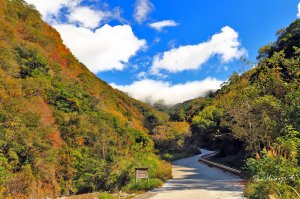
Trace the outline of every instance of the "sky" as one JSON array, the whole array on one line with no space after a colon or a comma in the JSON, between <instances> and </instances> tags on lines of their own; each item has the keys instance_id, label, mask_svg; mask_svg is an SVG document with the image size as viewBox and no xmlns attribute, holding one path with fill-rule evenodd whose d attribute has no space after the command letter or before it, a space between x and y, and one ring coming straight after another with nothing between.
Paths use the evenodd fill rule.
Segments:
<instances>
[{"instance_id":1,"label":"sky","mask_svg":"<svg viewBox=\"0 0 300 199\"><path fill-rule=\"evenodd\" d=\"M254 0L250 1L232 0L132 0L53 0L49 1L41 0L25 0L28 4L33 4L41 14L44 20L55 28L60 34L65 44L78 59L92 72L115 88L123 91L132 97L151 104L159 101L167 105L171 105L199 97L203 97L210 91L215 91L235 72L241 73L251 68L255 65L257 53L259 48L271 42L276 40L276 31L287 26L300 16L300 0ZM246 65L241 61L242 57L248 59L250 64Z\"/></svg>"}]
</instances>

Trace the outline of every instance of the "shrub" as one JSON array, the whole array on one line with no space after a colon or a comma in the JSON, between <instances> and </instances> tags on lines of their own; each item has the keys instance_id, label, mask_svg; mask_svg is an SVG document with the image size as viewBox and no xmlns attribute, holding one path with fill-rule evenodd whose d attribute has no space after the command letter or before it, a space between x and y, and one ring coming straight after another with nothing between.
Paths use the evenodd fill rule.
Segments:
<instances>
[{"instance_id":1,"label":"shrub","mask_svg":"<svg viewBox=\"0 0 300 199\"><path fill-rule=\"evenodd\" d=\"M300 146L300 141L298 137L300 133L291 127L286 127L284 136L278 138L276 143L271 146L265 148L261 153L256 155L256 159L251 158L246 161L247 168L252 180L248 185L246 189L246 195L250 198L267 198L271 194L279 196L281 198L291 198L291 196L300 196L298 195L300 184L300 168L298 165L298 150Z\"/></svg>"},{"instance_id":2,"label":"shrub","mask_svg":"<svg viewBox=\"0 0 300 199\"><path fill-rule=\"evenodd\" d=\"M18 57L18 61L20 65L21 69L20 74L22 78L24 78L28 76L30 77L34 77L40 74L47 74L49 70L48 65L47 67L47 62L37 51L30 49L28 49L22 46L18 46L15 50L16 50Z\"/></svg>"}]
</instances>

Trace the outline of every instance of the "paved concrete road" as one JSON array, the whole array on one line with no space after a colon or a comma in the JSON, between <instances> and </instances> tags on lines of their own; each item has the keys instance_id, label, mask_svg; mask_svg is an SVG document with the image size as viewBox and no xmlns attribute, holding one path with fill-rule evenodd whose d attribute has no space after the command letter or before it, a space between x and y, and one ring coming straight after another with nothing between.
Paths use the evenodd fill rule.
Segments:
<instances>
[{"instance_id":1,"label":"paved concrete road","mask_svg":"<svg viewBox=\"0 0 300 199\"><path fill-rule=\"evenodd\" d=\"M239 199L243 198L243 187L241 183L242 181L240 178L231 174L223 172L222 170L211 167L209 167L203 163L199 162L198 161L200 157L207 154L211 153L213 152L201 149L202 153L201 155L196 156L179 160L173 162L173 178L165 183L163 187L155 189L142 195L135 197L135 199L149 199L147 198L156 199L201 199Z\"/></svg>"}]
</instances>

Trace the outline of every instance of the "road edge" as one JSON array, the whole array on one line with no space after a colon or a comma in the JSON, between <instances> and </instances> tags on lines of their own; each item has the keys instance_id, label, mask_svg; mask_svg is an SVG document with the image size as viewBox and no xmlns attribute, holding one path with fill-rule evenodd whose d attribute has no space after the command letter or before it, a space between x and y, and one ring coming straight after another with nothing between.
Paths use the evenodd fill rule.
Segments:
<instances>
[{"instance_id":1,"label":"road edge","mask_svg":"<svg viewBox=\"0 0 300 199\"><path fill-rule=\"evenodd\" d=\"M209 165L210 166L211 166L221 169L238 176L241 177L242 177L242 172L239 170L223 165L206 159L206 157L210 157L215 155L219 152L215 152L213 153L207 154L200 157L198 161L200 161Z\"/></svg>"}]
</instances>

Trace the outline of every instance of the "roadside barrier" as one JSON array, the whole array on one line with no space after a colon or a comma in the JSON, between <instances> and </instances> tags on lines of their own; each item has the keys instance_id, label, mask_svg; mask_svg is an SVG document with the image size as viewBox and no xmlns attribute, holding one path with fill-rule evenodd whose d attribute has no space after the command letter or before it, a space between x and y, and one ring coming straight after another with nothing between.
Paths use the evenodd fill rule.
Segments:
<instances>
[{"instance_id":1,"label":"roadside barrier","mask_svg":"<svg viewBox=\"0 0 300 199\"><path fill-rule=\"evenodd\" d=\"M217 163L211 161L206 159L208 157L210 157L215 155L219 152L213 152L215 153L208 154L201 157L200 157L199 161L201 161L211 166L213 166L221 169L236 175L241 176L242 176L242 172L240 170L234 169L230 167Z\"/></svg>"}]
</instances>

